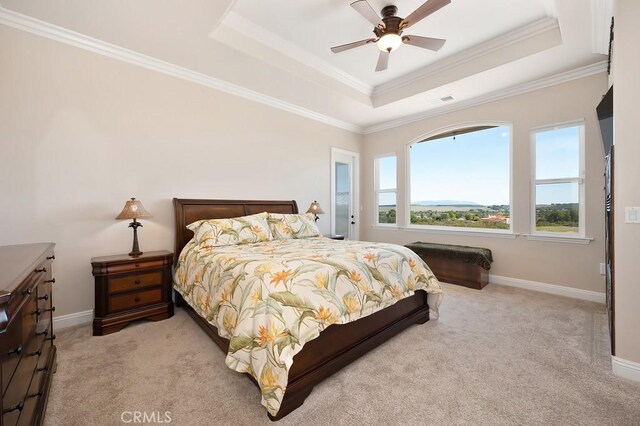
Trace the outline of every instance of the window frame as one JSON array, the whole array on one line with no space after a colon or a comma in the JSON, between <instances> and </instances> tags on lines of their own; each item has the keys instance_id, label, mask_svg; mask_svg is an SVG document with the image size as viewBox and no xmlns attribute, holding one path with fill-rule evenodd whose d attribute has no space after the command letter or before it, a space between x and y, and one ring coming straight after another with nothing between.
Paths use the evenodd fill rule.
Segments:
<instances>
[{"instance_id":1,"label":"window frame","mask_svg":"<svg viewBox=\"0 0 640 426\"><path fill-rule=\"evenodd\" d=\"M477 236L490 236L510 238L516 238L514 223L515 223L513 204L513 192L514 188L513 179L513 126L512 122L482 120L484 121L466 122L460 123L440 128L422 135L407 143L406 148L406 186L405 201L404 205L405 209L404 219L406 224L405 228L414 231L418 231L435 233ZM483 126L508 127L509 131L509 202L510 218L509 229L501 229L458 227L431 225L421 225L411 224L411 147L427 139L441 134L471 127L478 127Z\"/></svg>"},{"instance_id":2,"label":"window frame","mask_svg":"<svg viewBox=\"0 0 640 426\"><path fill-rule=\"evenodd\" d=\"M566 241L569 240L586 240L585 193L586 195L585 170L585 120L583 119L569 121L535 127L530 129L531 182L530 189L530 237L534 239ZM547 131L565 129L563 128L579 127L579 165L578 176L569 178L537 179L536 172L536 134ZM536 226L537 217L536 212L536 189L537 185L552 184L561 184L564 183L578 183L579 220L578 233L544 232L537 231Z\"/></svg>"},{"instance_id":3,"label":"window frame","mask_svg":"<svg viewBox=\"0 0 640 426\"><path fill-rule=\"evenodd\" d=\"M398 209L398 157L396 152L391 152L389 153L381 154L374 156L374 226L386 227L393 228L398 227L399 214ZM379 194L383 194L385 193L395 193L396 197L396 223L379 223ZM395 158L395 187L392 189L380 189L379 180L379 160L390 157Z\"/></svg>"}]
</instances>

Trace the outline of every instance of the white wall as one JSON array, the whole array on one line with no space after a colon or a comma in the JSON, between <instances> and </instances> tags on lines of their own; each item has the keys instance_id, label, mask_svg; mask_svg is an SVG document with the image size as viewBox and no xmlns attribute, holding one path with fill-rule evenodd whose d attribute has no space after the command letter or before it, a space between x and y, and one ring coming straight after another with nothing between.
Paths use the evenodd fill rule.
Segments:
<instances>
[{"instance_id":1,"label":"white wall","mask_svg":"<svg viewBox=\"0 0 640 426\"><path fill-rule=\"evenodd\" d=\"M616 356L633 362L640 363L640 225L625 223L624 208L630 206L640 206L640 166L640 132L638 106L640 98L640 57L638 47L640 36L640 3L636 0L619 0L614 3L615 29L615 37L613 59L614 107L615 159L614 173L615 243L615 306ZM640 380L640 364L636 368L635 378Z\"/></svg>"},{"instance_id":2,"label":"white wall","mask_svg":"<svg viewBox=\"0 0 640 426\"><path fill-rule=\"evenodd\" d=\"M92 256L126 253L131 250L132 232L125 221L114 220L128 198L136 196L153 215L139 231L141 250L173 249L174 232L172 198L271 199L296 199L302 211L316 198L327 213L319 222L322 232L329 232L330 182L330 146L359 151L362 137L285 112L0 25L0 208L3 216L0 245L47 241L57 242L54 272L57 281L54 295L57 316L92 309L94 305L90 260Z\"/></svg>"},{"instance_id":3,"label":"white wall","mask_svg":"<svg viewBox=\"0 0 640 426\"><path fill-rule=\"evenodd\" d=\"M361 165L364 210L361 234L363 239L404 244L415 241L425 241L486 247L493 251L494 263L490 273L499 276L565 286L588 291L604 293L604 279L599 273L599 264L604 261L604 199L603 186L604 154L596 117L595 108L607 88L607 79L604 73L532 92L454 112L365 136ZM391 230L374 228L374 156L395 152L398 160L398 215L400 222L404 216L406 184L405 180L406 145L422 135L451 125L482 121L510 122L513 126L513 207L512 216L514 232L522 235L514 239L479 236L444 235L408 230ZM531 177L530 128L570 121L584 118L586 125L586 182L586 237L594 239L587 245L527 240L523 235L530 233L530 181Z\"/></svg>"}]
</instances>

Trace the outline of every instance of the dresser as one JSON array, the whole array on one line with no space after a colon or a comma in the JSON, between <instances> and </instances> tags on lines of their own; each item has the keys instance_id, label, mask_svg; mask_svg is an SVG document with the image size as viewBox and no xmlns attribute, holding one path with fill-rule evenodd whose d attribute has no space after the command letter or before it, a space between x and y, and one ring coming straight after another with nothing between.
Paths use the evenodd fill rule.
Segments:
<instances>
[{"instance_id":1,"label":"dresser","mask_svg":"<svg viewBox=\"0 0 640 426\"><path fill-rule=\"evenodd\" d=\"M54 339L52 321L52 314L55 308L52 304L52 288L55 280L52 276L52 263L55 258L53 242L7 246L0 246L0 355L1 359L0 378L2 389L2 414L0 425L40 425L43 421L53 374L56 366L56 348L53 343Z\"/></svg>"},{"instance_id":2,"label":"dresser","mask_svg":"<svg viewBox=\"0 0 640 426\"><path fill-rule=\"evenodd\" d=\"M172 271L173 253L166 251L154 251L133 257L125 254L112 256L96 257L91 260L92 268L95 279L95 317L93 323L93 335L98 336L109 334L120 330L134 320L145 319L158 321L173 316L174 306L172 299Z\"/></svg>"}]
</instances>

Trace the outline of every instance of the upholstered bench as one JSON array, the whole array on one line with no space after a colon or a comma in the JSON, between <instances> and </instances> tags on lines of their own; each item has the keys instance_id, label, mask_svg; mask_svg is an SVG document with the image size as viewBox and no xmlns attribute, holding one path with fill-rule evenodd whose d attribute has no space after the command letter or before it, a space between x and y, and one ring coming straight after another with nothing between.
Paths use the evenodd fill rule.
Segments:
<instances>
[{"instance_id":1,"label":"upholstered bench","mask_svg":"<svg viewBox=\"0 0 640 426\"><path fill-rule=\"evenodd\" d=\"M422 242L414 242L405 246L412 250L424 260L438 279L444 282L461 285L476 289L481 289L488 284L488 272L493 261L491 250L484 248Z\"/></svg>"}]
</instances>

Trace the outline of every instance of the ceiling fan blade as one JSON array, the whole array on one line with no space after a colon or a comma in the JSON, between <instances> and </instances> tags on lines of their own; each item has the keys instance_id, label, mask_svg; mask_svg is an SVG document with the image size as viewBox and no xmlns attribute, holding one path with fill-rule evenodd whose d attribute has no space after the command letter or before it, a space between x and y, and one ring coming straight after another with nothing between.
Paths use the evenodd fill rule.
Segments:
<instances>
[{"instance_id":1,"label":"ceiling fan blade","mask_svg":"<svg viewBox=\"0 0 640 426\"><path fill-rule=\"evenodd\" d=\"M390 53L391 52L381 51L379 55L379 57L375 71L377 72L386 70L388 68L388 64Z\"/></svg>"},{"instance_id":2,"label":"ceiling fan blade","mask_svg":"<svg viewBox=\"0 0 640 426\"><path fill-rule=\"evenodd\" d=\"M403 23L405 23L405 29L415 24L445 6L449 4L452 0L427 0L423 5L418 8L403 20Z\"/></svg>"},{"instance_id":3,"label":"ceiling fan blade","mask_svg":"<svg viewBox=\"0 0 640 426\"><path fill-rule=\"evenodd\" d=\"M380 17L366 0L359 0L351 3L351 7L353 8L362 16L376 27L380 26L384 27L385 25Z\"/></svg>"},{"instance_id":4,"label":"ceiling fan blade","mask_svg":"<svg viewBox=\"0 0 640 426\"><path fill-rule=\"evenodd\" d=\"M375 42L375 39L367 39L365 40L361 40L359 41L346 44L337 46L331 48L331 51L335 53L339 53L344 51L358 47L363 46L369 43Z\"/></svg>"},{"instance_id":5,"label":"ceiling fan blade","mask_svg":"<svg viewBox=\"0 0 640 426\"><path fill-rule=\"evenodd\" d=\"M408 35L402 37L402 41L407 44L427 49L434 51L438 51L445 44L446 40L444 39Z\"/></svg>"}]
</instances>

